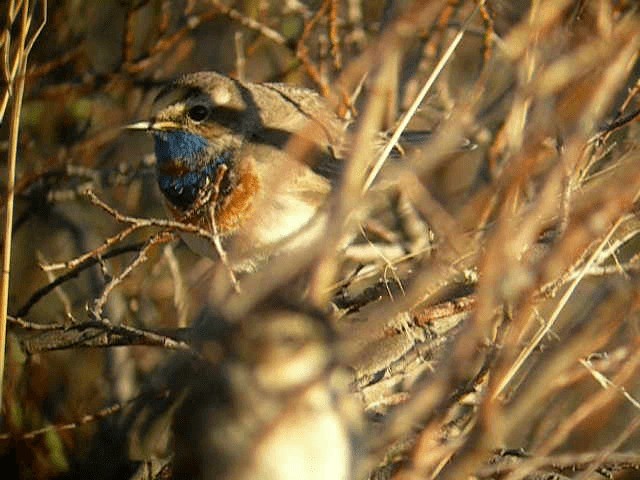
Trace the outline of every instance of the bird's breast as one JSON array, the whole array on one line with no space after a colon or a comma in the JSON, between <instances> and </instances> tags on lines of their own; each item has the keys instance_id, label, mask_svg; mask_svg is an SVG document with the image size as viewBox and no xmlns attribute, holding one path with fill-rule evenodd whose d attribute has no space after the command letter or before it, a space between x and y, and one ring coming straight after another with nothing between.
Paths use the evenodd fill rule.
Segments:
<instances>
[{"instance_id":1,"label":"bird's breast","mask_svg":"<svg viewBox=\"0 0 640 480\"><path fill-rule=\"evenodd\" d=\"M222 197L220 198L216 207L216 224L219 232L222 233L234 231L252 214L255 206L255 200L261 187L261 183L255 166L255 162L250 156L239 160L234 166L234 170L229 172L226 179L227 185L223 187Z\"/></svg>"},{"instance_id":2,"label":"bird's breast","mask_svg":"<svg viewBox=\"0 0 640 480\"><path fill-rule=\"evenodd\" d=\"M213 157L212 162L205 162L207 151L208 142L200 136L187 132L177 130L175 131L160 131L154 132L154 142L156 158L156 170L159 187L171 205L179 209L186 210L195 202L209 175L208 163L222 163L219 159Z\"/></svg>"},{"instance_id":3,"label":"bird's breast","mask_svg":"<svg viewBox=\"0 0 640 480\"><path fill-rule=\"evenodd\" d=\"M238 229L252 213L256 197L260 189L260 181L252 158L236 159L232 162L230 153L221 155L202 168L193 168L178 160L157 164L157 176L159 187L168 202L169 209L174 217L179 218L196 205L197 200L202 197L205 189L216 184L221 166L226 165L227 169L219 183L217 192L213 192L211 201L215 203L212 210L205 205L198 211L193 213L193 217L189 220L204 228L211 228L210 214L214 211L217 231L223 235L230 233Z\"/></svg>"},{"instance_id":4,"label":"bird's breast","mask_svg":"<svg viewBox=\"0 0 640 480\"><path fill-rule=\"evenodd\" d=\"M194 204L206 182L207 175L199 171L192 171L181 165L171 164L159 166L157 170L157 178L159 187L165 197L171 205L181 210L187 210Z\"/></svg>"},{"instance_id":5,"label":"bird's breast","mask_svg":"<svg viewBox=\"0 0 640 480\"><path fill-rule=\"evenodd\" d=\"M177 131L159 132L155 134L156 172L159 187L171 206L183 211L189 210L193 206L207 184L215 181L220 166L225 165L229 166L233 153L229 151L218 152L214 154L210 152L209 143L200 136L186 132Z\"/></svg>"}]
</instances>

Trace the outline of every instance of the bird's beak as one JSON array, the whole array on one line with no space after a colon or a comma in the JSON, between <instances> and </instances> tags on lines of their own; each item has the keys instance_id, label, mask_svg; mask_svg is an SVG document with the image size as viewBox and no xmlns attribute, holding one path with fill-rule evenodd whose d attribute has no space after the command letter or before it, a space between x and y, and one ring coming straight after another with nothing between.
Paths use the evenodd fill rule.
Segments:
<instances>
[{"instance_id":1,"label":"bird's beak","mask_svg":"<svg viewBox=\"0 0 640 480\"><path fill-rule=\"evenodd\" d=\"M132 130L147 131L151 132L156 131L164 131L180 129L177 123L169 121L141 121L134 123L130 124L123 127L125 129Z\"/></svg>"},{"instance_id":2,"label":"bird's beak","mask_svg":"<svg viewBox=\"0 0 640 480\"><path fill-rule=\"evenodd\" d=\"M130 124L123 127L124 129L133 130L151 130L152 124L151 122L145 121L141 121L134 123Z\"/></svg>"}]
</instances>

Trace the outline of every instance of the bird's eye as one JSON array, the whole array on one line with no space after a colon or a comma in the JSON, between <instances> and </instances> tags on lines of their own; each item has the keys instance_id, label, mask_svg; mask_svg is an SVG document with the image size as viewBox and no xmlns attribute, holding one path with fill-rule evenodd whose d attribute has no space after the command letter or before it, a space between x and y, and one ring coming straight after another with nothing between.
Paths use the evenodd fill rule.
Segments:
<instances>
[{"instance_id":1,"label":"bird's eye","mask_svg":"<svg viewBox=\"0 0 640 480\"><path fill-rule=\"evenodd\" d=\"M195 105L188 110L187 115L192 121L197 122L201 122L207 117L209 112L208 108L202 105Z\"/></svg>"}]
</instances>

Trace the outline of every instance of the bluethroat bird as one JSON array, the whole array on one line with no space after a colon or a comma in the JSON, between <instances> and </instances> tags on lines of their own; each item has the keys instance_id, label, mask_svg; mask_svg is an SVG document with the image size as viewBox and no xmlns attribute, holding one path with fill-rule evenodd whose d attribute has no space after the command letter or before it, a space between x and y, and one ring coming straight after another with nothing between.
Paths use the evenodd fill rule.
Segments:
<instances>
[{"instance_id":1,"label":"bluethroat bird","mask_svg":"<svg viewBox=\"0 0 640 480\"><path fill-rule=\"evenodd\" d=\"M149 131L154 137L157 179L169 211L174 218L192 222L219 235L233 268L237 270L250 270L275 252L281 253L300 245L321 231L321 222L315 222L316 228L308 228L324 203L339 172L338 154L344 134L345 123L334 114L320 96L311 90L275 83L245 83L214 72L200 72L182 76L162 89L155 100L151 119L129 125L129 129ZM184 235L185 242L198 254L216 258L217 253L209 241L194 235ZM313 161L302 163L292 156L288 147L291 143L304 150Z\"/></svg>"},{"instance_id":2,"label":"bluethroat bird","mask_svg":"<svg viewBox=\"0 0 640 480\"><path fill-rule=\"evenodd\" d=\"M182 76L162 89L155 100L151 119L129 125L129 129L149 131L154 137L157 179L168 209L174 218L189 221L218 235L234 270L253 270L263 259L303 246L322 233L325 213L323 208L341 169L347 123L336 115L320 95L308 89L277 83L256 83L242 82L214 72L199 72ZM217 259L218 253L207 239L186 233L183 238L194 252ZM424 141L425 135L413 131L413 141Z\"/></svg>"}]
</instances>

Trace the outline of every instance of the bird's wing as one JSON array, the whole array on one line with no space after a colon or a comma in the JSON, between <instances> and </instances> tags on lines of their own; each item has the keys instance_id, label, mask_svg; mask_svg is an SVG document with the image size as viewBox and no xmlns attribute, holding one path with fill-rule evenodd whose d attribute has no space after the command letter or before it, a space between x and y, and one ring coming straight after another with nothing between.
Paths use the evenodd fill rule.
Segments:
<instances>
[{"instance_id":1,"label":"bird's wing","mask_svg":"<svg viewBox=\"0 0 640 480\"><path fill-rule=\"evenodd\" d=\"M252 133L255 141L285 149L299 160L309 165L314 172L333 182L338 178L342 169L340 154L344 137L345 123L335 115L321 96L311 90L284 84L272 83L268 84L251 84L247 87L253 91L255 100L261 113L262 124Z\"/></svg>"},{"instance_id":2,"label":"bird's wing","mask_svg":"<svg viewBox=\"0 0 640 480\"><path fill-rule=\"evenodd\" d=\"M325 100L317 93L309 89L278 83L257 84L262 94L257 96L266 103L262 109L263 121L266 128L275 127L301 134L309 132L313 135L313 140L320 144L330 145L337 149L344 137L345 129L345 122L336 115Z\"/></svg>"}]
</instances>

